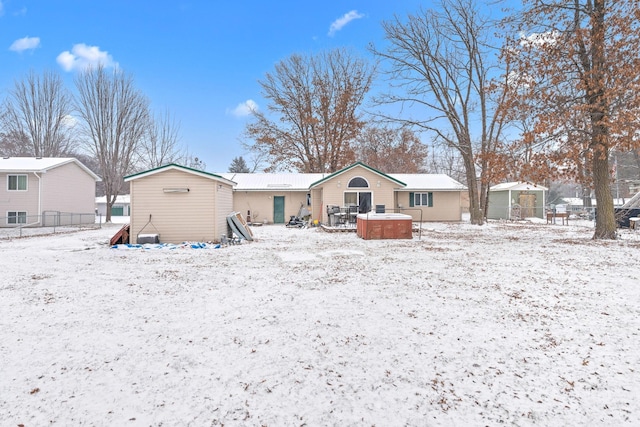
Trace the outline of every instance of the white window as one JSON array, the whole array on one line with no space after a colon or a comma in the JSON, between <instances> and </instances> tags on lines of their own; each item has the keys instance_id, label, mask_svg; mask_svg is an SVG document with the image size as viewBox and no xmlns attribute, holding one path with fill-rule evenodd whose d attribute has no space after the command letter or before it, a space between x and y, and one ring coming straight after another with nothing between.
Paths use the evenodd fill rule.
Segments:
<instances>
[{"instance_id":1,"label":"white window","mask_svg":"<svg viewBox=\"0 0 640 427\"><path fill-rule=\"evenodd\" d=\"M416 206L433 207L433 192L427 192L425 193L410 193L410 207Z\"/></svg>"},{"instance_id":2,"label":"white window","mask_svg":"<svg viewBox=\"0 0 640 427\"><path fill-rule=\"evenodd\" d=\"M10 191L27 191L27 175L7 175L7 189Z\"/></svg>"},{"instance_id":3,"label":"white window","mask_svg":"<svg viewBox=\"0 0 640 427\"><path fill-rule=\"evenodd\" d=\"M27 212L19 211L10 211L8 212L7 213L7 224L26 224L27 222Z\"/></svg>"}]
</instances>

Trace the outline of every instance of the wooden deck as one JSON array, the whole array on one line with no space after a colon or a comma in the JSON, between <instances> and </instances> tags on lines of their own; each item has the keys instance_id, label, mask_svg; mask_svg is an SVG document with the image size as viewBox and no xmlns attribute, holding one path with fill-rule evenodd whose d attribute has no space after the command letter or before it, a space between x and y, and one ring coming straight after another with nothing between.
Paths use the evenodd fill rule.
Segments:
<instances>
[{"instance_id":1,"label":"wooden deck","mask_svg":"<svg viewBox=\"0 0 640 427\"><path fill-rule=\"evenodd\" d=\"M320 227L325 231L328 232L355 232L357 231L356 224L339 225L335 226L331 226L323 224L322 223Z\"/></svg>"}]
</instances>

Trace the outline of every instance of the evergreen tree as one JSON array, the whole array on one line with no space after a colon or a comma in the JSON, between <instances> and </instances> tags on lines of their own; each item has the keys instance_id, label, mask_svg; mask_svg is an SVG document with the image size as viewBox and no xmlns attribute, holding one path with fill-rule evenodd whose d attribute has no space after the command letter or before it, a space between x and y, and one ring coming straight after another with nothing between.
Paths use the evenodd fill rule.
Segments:
<instances>
[{"instance_id":1,"label":"evergreen tree","mask_svg":"<svg viewBox=\"0 0 640 427\"><path fill-rule=\"evenodd\" d=\"M246 163L246 162L242 156L238 157L235 157L232 161L228 171L231 173L249 173L250 171Z\"/></svg>"}]
</instances>

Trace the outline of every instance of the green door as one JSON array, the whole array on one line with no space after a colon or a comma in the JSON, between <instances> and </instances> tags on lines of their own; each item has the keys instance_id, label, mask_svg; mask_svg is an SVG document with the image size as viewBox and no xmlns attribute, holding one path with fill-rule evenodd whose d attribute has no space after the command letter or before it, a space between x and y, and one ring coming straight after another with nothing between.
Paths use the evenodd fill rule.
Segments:
<instances>
[{"instance_id":1,"label":"green door","mask_svg":"<svg viewBox=\"0 0 640 427\"><path fill-rule=\"evenodd\" d=\"M274 219L274 223L281 224L285 223L284 206L284 196L274 196L274 213L273 217Z\"/></svg>"},{"instance_id":2,"label":"green door","mask_svg":"<svg viewBox=\"0 0 640 427\"><path fill-rule=\"evenodd\" d=\"M124 214L124 207L122 206L112 206L111 213L112 216L123 216Z\"/></svg>"}]
</instances>

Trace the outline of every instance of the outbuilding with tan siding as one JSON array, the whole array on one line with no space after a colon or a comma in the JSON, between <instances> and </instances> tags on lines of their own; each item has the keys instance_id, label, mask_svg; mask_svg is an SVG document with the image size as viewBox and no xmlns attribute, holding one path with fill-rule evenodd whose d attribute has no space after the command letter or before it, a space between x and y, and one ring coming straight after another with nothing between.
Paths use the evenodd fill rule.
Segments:
<instances>
[{"instance_id":1,"label":"outbuilding with tan siding","mask_svg":"<svg viewBox=\"0 0 640 427\"><path fill-rule=\"evenodd\" d=\"M179 243L187 241L212 242L220 241L222 235L228 235L226 218L233 210L233 187L235 183L221 176L174 164L170 164L126 177L124 182L129 182L131 210L130 225L130 243L137 243L139 234L157 234L162 243Z\"/></svg>"}]
</instances>

